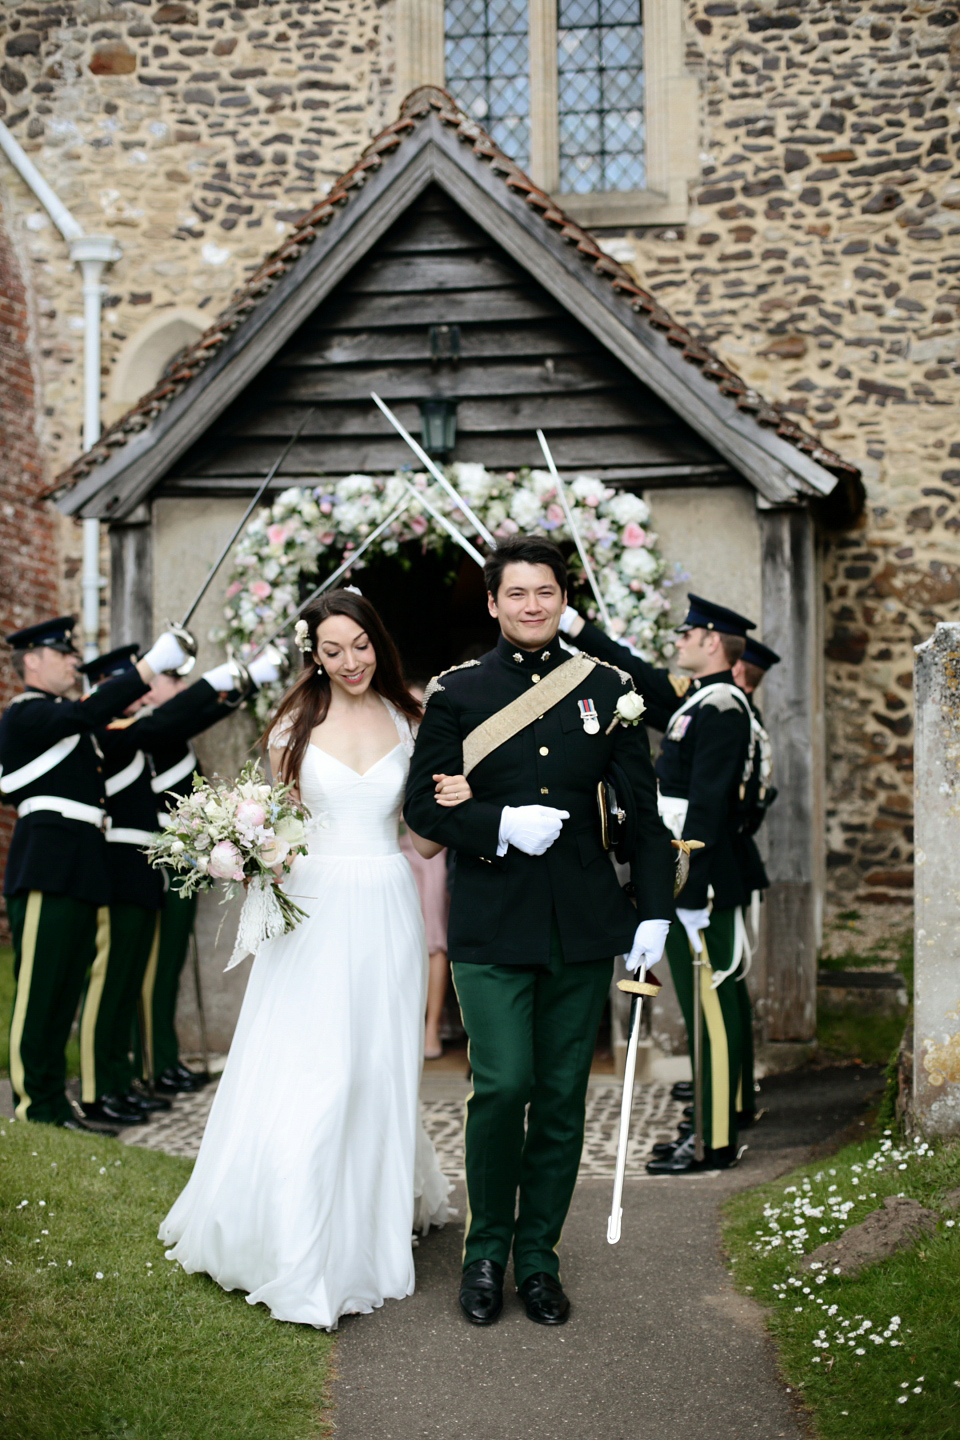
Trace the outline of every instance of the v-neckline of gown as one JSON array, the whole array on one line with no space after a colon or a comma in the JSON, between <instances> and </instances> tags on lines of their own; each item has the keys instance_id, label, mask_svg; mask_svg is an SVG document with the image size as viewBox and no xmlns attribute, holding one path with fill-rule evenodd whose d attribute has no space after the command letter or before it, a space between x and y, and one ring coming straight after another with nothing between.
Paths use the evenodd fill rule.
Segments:
<instances>
[{"instance_id":1,"label":"v-neckline of gown","mask_svg":"<svg viewBox=\"0 0 960 1440\"><path fill-rule=\"evenodd\" d=\"M385 760L394 754L402 746L399 741L392 749L383 755L363 772L358 772L352 767L310 740L309 746L351 773L356 778L360 779L365 778Z\"/></svg>"}]
</instances>

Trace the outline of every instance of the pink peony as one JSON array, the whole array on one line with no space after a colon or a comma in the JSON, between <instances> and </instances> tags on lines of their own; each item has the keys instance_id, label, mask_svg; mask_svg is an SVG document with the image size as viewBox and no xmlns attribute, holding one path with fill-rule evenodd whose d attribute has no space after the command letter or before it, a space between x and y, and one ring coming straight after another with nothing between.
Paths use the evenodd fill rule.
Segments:
<instances>
[{"instance_id":1,"label":"pink peony","mask_svg":"<svg viewBox=\"0 0 960 1440\"><path fill-rule=\"evenodd\" d=\"M411 528L416 535L422 535L428 530L428 523L425 517L421 516L413 516L410 522Z\"/></svg>"},{"instance_id":2,"label":"pink peony","mask_svg":"<svg viewBox=\"0 0 960 1440\"><path fill-rule=\"evenodd\" d=\"M236 817L237 824L243 828L252 830L265 824L265 812L262 806L254 800L244 800L237 806Z\"/></svg>"},{"instance_id":3,"label":"pink peony","mask_svg":"<svg viewBox=\"0 0 960 1440\"><path fill-rule=\"evenodd\" d=\"M329 501L325 500L320 503L320 512L325 515L330 515L333 510L333 504Z\"/></svg>"},{"instance_id":4,"label":"pink peony","mask_svg":"<svg viewBox=\"0 0 960 1440\"><path fill-rule=\"evenodd\" d=\"M565 517L562 507L557 502L549 505L546 512L548 520L558 525L564 521Z\"/></svg>"},{"instance_id":5,"label":"pink peony","mask_svg":"<svg viewBox=\"0 0 960 1440\"><path fill-rule=\"evenodd\" d=\"M260 579L251 583L250 587L250 592L257 600L265 600L272 592L272 587L267 581Z\"/></svg>"},{"instance_id":6,"label":"pink peony","mask_svg":"<svg viewBox=\"0 0 960 1440\"><path fill-rule=\"evenodd\" d=\"M288 537L287 527L279 523L275 523L267 527L267 536L268 540L271 545L283 545Z\"/></svg>"},{"instance_id":7,"label":"pink peony","mask_svg":"<svg viewBox=\"0 0 960 1440\"><path fill-rule=\"evenodd\" d=\"M209 856L208 873L218 879L233 879L242 878L242 857L238 848L231 841L221 841L214 847Z\"/></svg>"},{"instance_id":8,"label":"pink peony","mask_svg":"<svg viewBox=\"0 0 960 1440\"><path fill-rule=\"evenodd\" d=\"M595 508L599 505L601 497L595 494L588 495L584 502L588 507Z\"/></svg>"},{"instance_id":9,"label":"pink peony","mask_svg":"<svg viewBox=\"0 0 960 1440\"><path fill-rule=\"evenodd\" d=\"M335 537L334 532L326 531L320 537L320 543L325 546L331 545Z\"/></svg>"},{"instance_id":10,"label":"pink peony","mask_svg":"<svg viewBox=\"0 0 960 1440\"><path fill-rule=\"evenodd\" d=\"M646 537L646 533L639 525L634 522L630 522L626 526L623 532L622 537L623 544L627 547L632 548L638 548L644 545Z\"/></svg>"}]
</instances>

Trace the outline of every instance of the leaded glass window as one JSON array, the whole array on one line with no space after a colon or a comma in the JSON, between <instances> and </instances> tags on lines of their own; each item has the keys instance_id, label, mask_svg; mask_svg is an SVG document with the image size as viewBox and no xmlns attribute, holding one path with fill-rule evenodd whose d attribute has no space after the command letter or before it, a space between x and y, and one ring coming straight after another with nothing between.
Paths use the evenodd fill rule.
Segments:
<instances>
[{"instance_id":1,"label":"leaded glass window","mask_svg":"<svg viewBox=\"0 0 960 1440\"><path fill-rule=\"evenodd\" d=\"M558 0L559 192L582 193L644 189L645 185L642 0Z\"/></svg>"},{"instance_id":2,"label":"leaded glass window","mask_svg":"<svg viewBox=\"0 0 960 1440\"><path fill-rule=\"evenodd\" d=\"M501 148L521 166L529 166L530 142L529 55L527 7L526 0L445 0L445 53L446 85L462 108L478 120Z\"/></svg>"}]
</instances>

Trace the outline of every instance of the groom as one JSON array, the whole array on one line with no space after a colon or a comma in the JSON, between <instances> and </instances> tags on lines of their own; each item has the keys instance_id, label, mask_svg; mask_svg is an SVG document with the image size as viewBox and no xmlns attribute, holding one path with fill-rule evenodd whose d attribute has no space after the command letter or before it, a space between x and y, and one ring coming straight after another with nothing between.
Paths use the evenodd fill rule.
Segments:
<instances>
[{"instance_id":1,"label":"groom","mask_svg":"<svg viewBox=\"0 0 960 1440\"><path fill-rule=\"evenodd\" d=\"M615 954L626 954L631 968L660 960L672 911L673 858L668 834L657 814L656 785L645 732L629 702L617 722L617 704L634 690L629 677L614 666L565 653L558 643L558 626L566 601L566 565L560 550L546 538L516 535L502 542L483 567L490 611L502 630L494 650L431 681L407 786L404 816L413 830L457 851L449 930L449 954L469 1045L473 1084L466 1115L467 1215L460 1304L468 1321L490 1325L501 1312L504 1271L512 1248L515 1280L529 1317L541 1324L563 1324L570 1310L559 1280L558 1243L575 1184L583 1141L586 1086ZM613 761L630 784L636 836L631 863L637 910L621 888L601 840L596 787ZM468 772L473 797L455 808L440 808L434 798L445 779Z\"/></svg>"}]
</instances>

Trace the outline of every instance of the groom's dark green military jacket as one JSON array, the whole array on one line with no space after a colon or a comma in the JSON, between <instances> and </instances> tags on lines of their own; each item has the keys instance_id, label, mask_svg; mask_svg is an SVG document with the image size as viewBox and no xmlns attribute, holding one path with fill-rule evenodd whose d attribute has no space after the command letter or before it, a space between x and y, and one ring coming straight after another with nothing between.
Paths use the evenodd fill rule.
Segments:
<instances>
[{"instance_id":1,"label":"groom's dark green military jacket","mask_svg":"<svg viewBox=\"0 0 960 1440\"><path fill-rule=\"evenodd\" d=\"M673 917L673 854L669 836L657 813L655 780L644 725L618 725L606 735L618 698L634 689L629 675L602 662L565 698L482 760L469 775L474 798L455 808L443 808L434 801L434 773L461 774L463 737L570 658L555 640L533 654L516 649L501 635L496 648L479 660L443 673L431 684L407 784L404 816L413 831L457 851L447 946L452 961L527 966L548 965L551 921L555 915L566 962L586 962L629 951L639 920ZM601 840L596 788L612 760L628 779L638 824L631 874L636 888L636 910L622 889ZM529 856L511 845L502 858L497 853L502 808L539 804L571 812L556 842L541 856ZM580 701L592 701L598 723L593 734L585 726Z\"/></svg>"}]
</instances>

